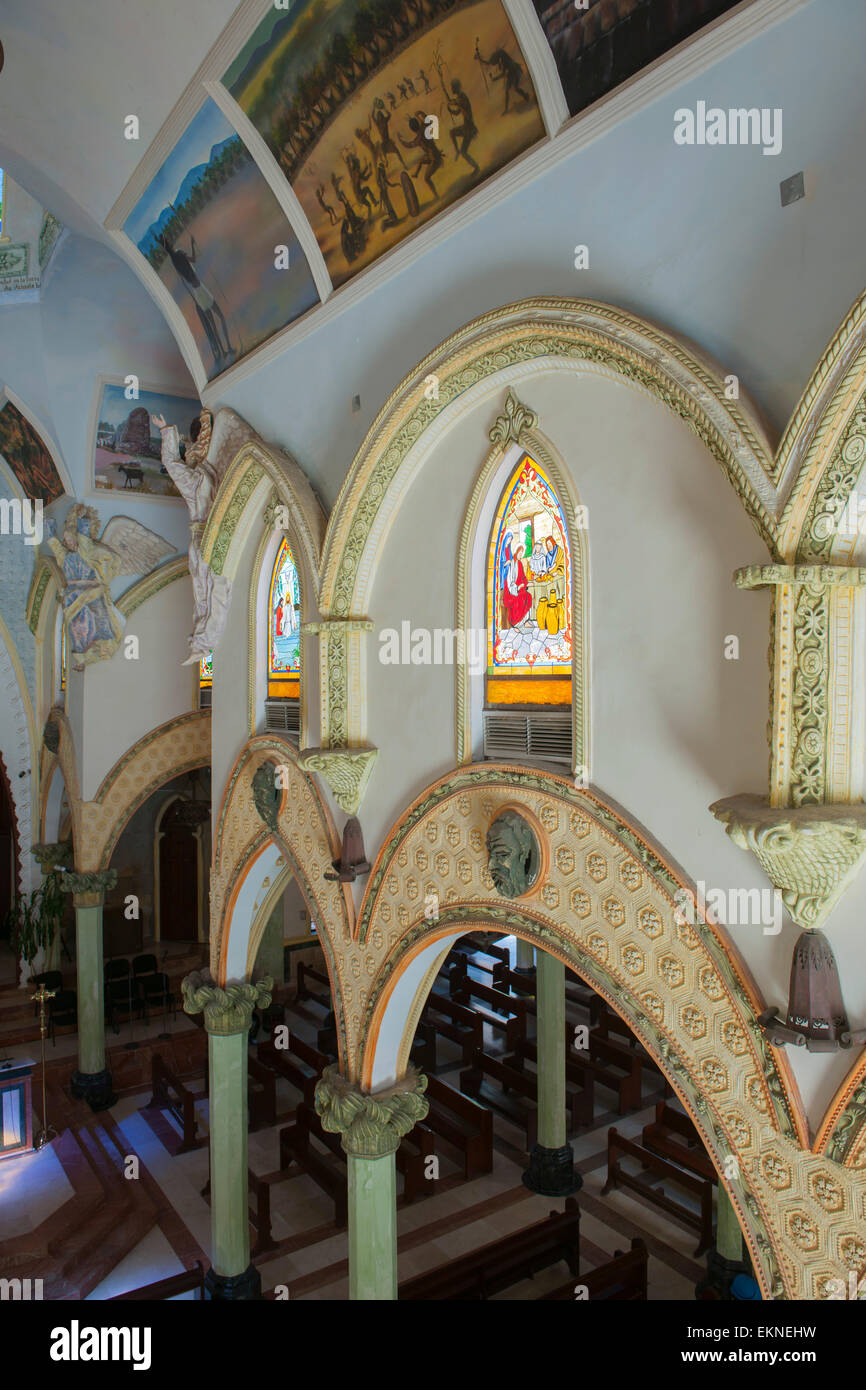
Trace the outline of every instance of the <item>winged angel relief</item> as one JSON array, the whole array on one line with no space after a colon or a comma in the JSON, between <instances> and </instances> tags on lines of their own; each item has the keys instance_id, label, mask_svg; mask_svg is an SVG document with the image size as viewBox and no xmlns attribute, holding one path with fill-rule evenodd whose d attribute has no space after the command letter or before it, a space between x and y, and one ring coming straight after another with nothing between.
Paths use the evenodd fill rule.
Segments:
<instances>
[{"instance_id":1,"label":"winged angel relief","mask_svg":"<svg viewBox=\"0 0 866 1390\"><path fill-rule=\"evenodd\" d=\"M99 519L96 509L76 502L65 517L61 539L57 539L55 519L46 521L47 543L62 573L63 581L62 600L69 647L75 670L82 670L89 663L111 657L121 641L125 624L124 616L111 600L110 581L121 575L145 575L175 550L174 546L134 520L124 517L112 517L98 539Z\"/></svg>"}]
</instances>

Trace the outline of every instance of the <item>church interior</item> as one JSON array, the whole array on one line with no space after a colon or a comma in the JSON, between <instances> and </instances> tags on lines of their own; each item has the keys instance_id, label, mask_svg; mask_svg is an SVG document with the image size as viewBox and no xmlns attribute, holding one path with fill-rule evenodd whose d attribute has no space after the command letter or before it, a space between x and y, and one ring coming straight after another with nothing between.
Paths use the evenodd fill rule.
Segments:
<instances>
[{"instance_id":1,"label":"church interior","mask_svg":"<svg viewBox=\"0 0 866 1390\"><path fill-rule=\"evenodd\" d=\"M424 1301L623 1301L680 1304L696 1323L712 1306L866 1299L866 526L866 202L862 0L148 0L5 0L0 28L0 1293L21 1302Z\"/></svg>"}]
</instances>

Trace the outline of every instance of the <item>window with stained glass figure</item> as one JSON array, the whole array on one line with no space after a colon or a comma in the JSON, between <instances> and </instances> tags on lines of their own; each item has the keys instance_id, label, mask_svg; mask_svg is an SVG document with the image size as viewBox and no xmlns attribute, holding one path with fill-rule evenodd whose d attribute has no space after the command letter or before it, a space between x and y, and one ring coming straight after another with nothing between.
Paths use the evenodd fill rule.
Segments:
<instances>
[{"instance_id":1,"label":"window with stained glass figure","mask_svg":"<svg viewBox=\"0 0 866 1390\"><path fill-rule=\"evenodd\" d=\"M573 654L571 568L569 539L561 504L546 473L529 454L524 454L505 488L495 515L488 558L487 591L488 652L485 699L487 707L526 705L571 706L571 683Z\"/></svg>"},{"instance_id":2,"label":"window with stained glass figure","mask_svg":"<svg viewBox=\"0 0 866 1390\"><path fill-rule=\"evenodd\" d=\"M300 592L298 572L288 541L283 540L277 553L271 577L268 606L268 699L298 699L300 691Z\"/></svg>"},{"instance_id":3,"label":"window with stained glass figure","mask_svg":"<svg viewBox=\"0 0 866 1390\"><path fill-rule=\"evenodd\" d=\"M60 690L61 694L65 693L67 681L67 653L66 626L61 615L60 624Z\"/></svg>"},{"instance_id":4,"label":"window with stained glass figure","mask_svg":"<svg viewBox=\"0 0 866 1390\"><path fill-rule=\"evenodd\" d=\"M213 680L213 652L211 651L207 656L201 659L200 664L200 679L199 683L201 689L208 689L212 688Z\"/></svg>"}]
</instances>

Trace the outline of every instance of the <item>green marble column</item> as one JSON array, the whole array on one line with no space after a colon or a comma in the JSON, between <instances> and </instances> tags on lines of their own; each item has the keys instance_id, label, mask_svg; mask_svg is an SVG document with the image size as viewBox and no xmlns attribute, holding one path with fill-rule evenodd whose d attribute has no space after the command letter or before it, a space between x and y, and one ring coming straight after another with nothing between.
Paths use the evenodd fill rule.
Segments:
<instances>
[{"instance_id":1,"label":"green marble column","mask_svg":"<svg viewBox=\"0 0 866 1390\"><path fill-rule=\"evenodd\" d=\"M545 951L538 950L536 971L537 1035L538 1138L530 1153L529 1167L523 1175L523 1183L533 1191L550 1196L566 1196L580 1189L582 1182L574 1167L573 1150L566 1140L565 1031L565 968L563 963Z\"/></svg>"},{"instance_id":2,"label":"green marble column","mask_svg":"<svg viewBox=\"0 0 866 1390\"><path fill-rule=\"evenodd\" d=\"M738 1264L742 1263L743 1249L742 1231L736 1212L725 1188L719 1182L717 1190L717 1217L716 1248L720 1256L729 1261Z\"/></svg>"},{"instance_id":3,"label":"green marble column","mask_svg":"<svg viewBox=\"0 0 866 1390\"><path fill-rule=\"evenodd\" d=\"M76 916L76 948L78 1039L78 1068L71 1078L70 1089L76 1099L85 1099L95 1112L110 1108L118 1099L113 1092L111 1075L105 1064L103 955L102 917L105 891L116 887L117 870L105 870L87 873L65 872L60 883L64 891L72 892Z\"/></svg>"},{"instance_id":4,"label":"green marble column","mask_svg":"<svg viewBox=\"0 0 866 1390\"><path fill-rule=\"evenodd\" d=\"M518 937L516 940L516 969L522 973L531 973L534 968L534 949L531 944Z\"/></svg>"},{"instance_id":5,"label":"green marble column","mask_svg":"<svg viewBox=\"0 0 866 1390\"><path fill-rule=\"evenodd\" d=\"M209 1068L210 1186L212 1246L212 1265L206 1277L206 1286L212 1300L251 1300L261 1296L261 1278L250 1260L247 1143L248 1036L254 1007L266 1008L271 1003L272 979L266 978L258 983L228 982L222 989L204 972L195 972L182 981L184 1008L188 1014L203 1013L208 1036Z\"/></svg>"},{"instance_id":6,"label":"green marble column","mask_svg":"<svg viewBox=\"0 0 866 1390\"><path fill-rule=\"evenodd\" d=\"M396 1152L402 1138L426 1115L429 1107L423 1094L427 1078L410 1066L404 1079L375 1094L363 1093L357 1085L344 1079L335 1065L326 1068L316 1090L315 1105L325 1130L340 1134L348 1165L348 1200L350 1300L388 1301L397 1299Z\"/></svg>"}]
</instances>

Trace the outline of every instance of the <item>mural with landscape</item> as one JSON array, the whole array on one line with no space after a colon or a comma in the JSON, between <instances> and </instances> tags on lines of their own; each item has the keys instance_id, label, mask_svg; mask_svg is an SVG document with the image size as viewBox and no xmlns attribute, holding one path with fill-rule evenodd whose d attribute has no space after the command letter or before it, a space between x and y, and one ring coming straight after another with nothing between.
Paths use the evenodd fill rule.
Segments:
<instances>
[{"instance_id":1,"label":"mural with landscape","mask_svg":"<svg viewBox=\"0 0 866 1390\"><path fill-rule=\"evenodd\" d=\"M271 9L224 77L225 84L266 141L291 184L314 231L335 286L349 278L541 138L545 132L532 80L500 0L300 0L287 12Z\"/></svg>"},{"instance_id":2,"label":"mural with landscape","mask_svg":"<svg viewBox=\"0 0 866 1390\"><path fill-rule=\"evenodd\" d=\"M579 8L573 0L532 0L554 56L570 114L581 111L704 26L738 4L740 0L673 0L672 4L656 0L584 0Z\"/></svg>"},{"instance_id":3,"label":"mural with landscape","mask_svg":"<svg viewBox=\"0 0 866 1390\"><path fill-rule=\"evenodd\" d=\"M206 100L128 218L123 229L162 280L181 309L194 338L208 379L217 375L311 307L318 298L308 263L277 201L247 149L214 102ZM276 247L287 247L287 256L277 255Z\"/></svg>"},{"instance_id":4,"label":"mural with landscape","mask_svg":"<svg viewBox=\"0 0 866 1390\"><path fill-rule=\"evenodd\" d=\"M99 491L115 490L165 498L180 499L180 495L161 461L161 433L152 423L153 414L162 415L168 420L178 422L183 446L189 436L189 426L202 410L198 400L164 392L140 389L135 399L130 400L123 385L108 383L101 388L95 438L92 442L92 486Z\"/></svg>"},{"instance_id":5,"label":"mural with landscape","mask_svg":"<svg viewBox=\"0 0 866 1390\"><path fill-rule=\"evenodd\" d=\"M34 428L10 400L0 410L0 453L14 473L26 496L33 500L41 499L46 506L64 495L65 490L54 461Z\"/></svg>"}]
</instances>

